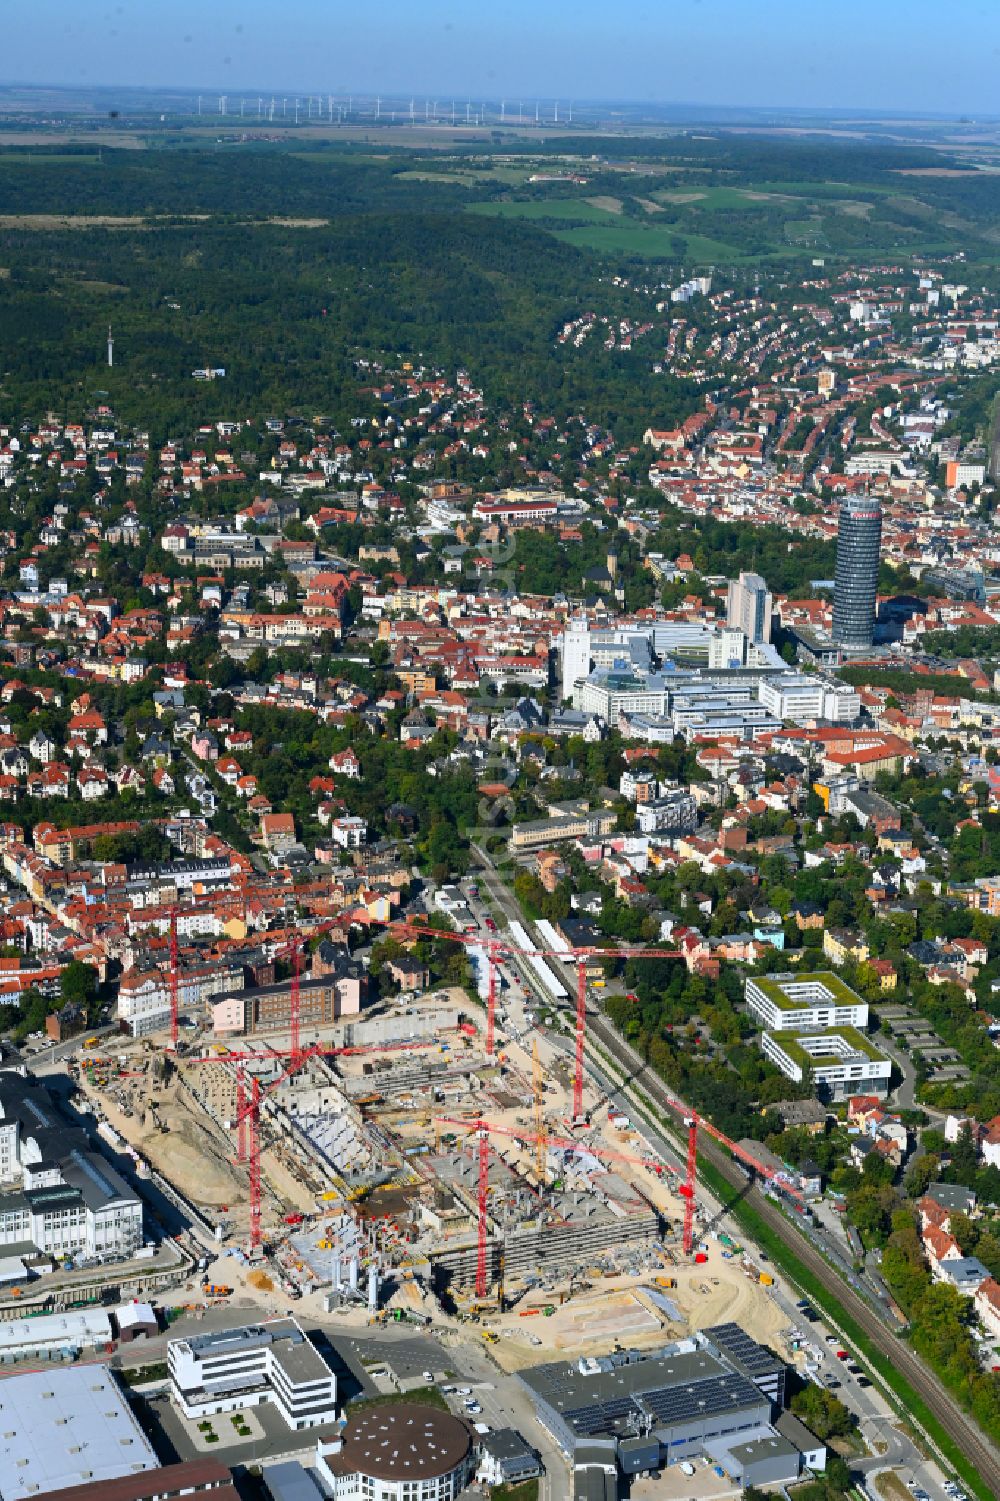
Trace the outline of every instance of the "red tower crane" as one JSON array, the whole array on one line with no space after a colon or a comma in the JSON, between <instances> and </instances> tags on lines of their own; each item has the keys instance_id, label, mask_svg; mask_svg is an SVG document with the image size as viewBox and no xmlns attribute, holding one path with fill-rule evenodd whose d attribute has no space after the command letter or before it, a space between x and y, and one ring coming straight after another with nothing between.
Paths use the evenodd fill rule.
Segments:
<instances>
[{"instance_id":1,"label":"red tower crane","mask_svg":"<svg viewBox=\"0 0 1000 1501\"><path fill-rule=\"evenodd\" d=\"M683 1228L683 1251L685 1256L690 1255L693 1247L693 1233L697 1163L697 1145L698 1117L693 1114L685 1118L685 1124L688 1129L688 1143L685 1181L679 1190L685 1201Z\"/></svg>"},{"instance_id":2,"label":"red tower crane","mask_svg":"<svg viewBox=\"0 0 1000 1501\"><path fill-rule=\"evenodd\" d=\"M583 1079L586 1015L586 962L582 958L577 961L577 986L575 1032L575 1061L573 1087L572 1121L576 1122L583 1118Z\"/></svg>"},{"instance_id":3,"label":"red tower crane","mask_svg":"<svg viewBox=\"0 0 1000 1501\"><path fill-rule=\"evenodd\" d=\"M648 948L567 948L563 950L535 948L523 949L502 939L492 939L487 946L490 968L487 1013L487 1053L492 1056L494 1048L494 1025L496 990L496 969L498 956L555 959L563 963L575 963L577 967L577 983L575 1017L575 1061L572 1097L572 1117L575 1122L583 1118L583 1085L586 1021L586 965L592 959L609 958L620 960L659 960L684 958L680 951ZM377 919L358 911L350 919L360 924L384 924L389 930L402 936L443 938L479 948L483 946L481 937L431 927L427 924L395 919Z\"/></svg>"},{"instance_id":4,"label":"red tower crane","mask_svg":"<svg viewBox=\"0 0 1000 1501\"><path fill-rule=\"evenodd\" d=\"M300 1011L301 1003L300 980L300 961L301 957L299 941L297 935L291 942L292 975L291 979L289 1020L290 1034L290 1047L293 1058L300 1054Z\"/></svg>"},{"instance_id":5,"label":"red tower crane","mask_svg":"<svg viewBox=\"0 0 1000 1501\"><path fill-rule=\"evenodd\" d=\"M242 1060L238 1060L235 1065L237 1142L237 1162L246 1162L247 1148L247 1101L245 1081Z\"/></svg>"},{"instance_id":6,"label":"red tower crane","mask_svg":"<svg viewBox=\"0 0 1000 1501\"><path fill-rule=\"evenodd\" d=\"M177 909L174 905L170 910L169 943L170 1026L171 1030L171 1046L175 1053L178 1046L178 950L177 927Z\"/></svg>"},{"instance_id":7,"label":"red tower crane","mask_svg":"<svg viewBox=\"0 0 1000 1501\"><path fill-rule=\"evenodd\" d=\"M655 1156L630 1153L602 1145L593 1145L571 1137L558 1137L544 1132L544 1141L548 1146L618 1162L625 1162L648 1169L660 1177L667 1173L673 1175L675 1170ZM535 1145L539 1133L490 1120L435 1117L435 1124L455 1127L468 1131L483 1128L491 1134L503 1135L528 1145Z\"/></svg>"},{"instance_id":8,"label":"red tower crane","mask_svg":"<svg viewBox=\"0 0 1000 1501\"><path fill-rule=\"evenodd\" d=\"M436 1125L450 1125L475 1133L478 1139L477 1228L477 1247L475 1293L477 1299L485 1299L488 1293L488 1245L489 1137L492 1132L505 1135L528 1144L537 1144L538 1134L480 1118L469 1120L446 1117L435 1117ZM602 1147L583 1146L574 1139L545 1136L546 1144L577 1152L586 1152L595 1157L626 1161L645 1167L660 1176L670 1169L656 1158L637 1156Z\"/></svg>"},{"instance_id":9,"label":"red tower crane","mask_svg":"<svg viewBox=\"0 0 1000 1501\"><path fill-rule=\"evenodd\" d=\"M477 1298L485 1299L488 1288L487 1253L489 1166L489 1148L488 1131L485 1125L480 1122L478 1159L477 1228L477 1266L475 1290Z\"/></svg>"},{"instance_id":10,"label":"red tower crane","mask_svg":"<svg viewBox=\"0 0 1000 1501\"><path fill-rule=\"evenodd\" d=\"M495 1020L496 998L498 983L498 965L491 945L488 951L488 987L487 1010L486 1043L486 1051L488 1059L493 1059L495 1052Z\"/></svg>"},{"instance_id":11,"label":"red tower crane","mask_svg":"<svg viewBox=\"0 0 1000 1501\"><path fill-rule=\"evenodd\" d=\"M249 1168L249 1244L251 1253L258 1251L262 1245L261 1162L260 1131L260 1081L255 1073L251 1078L251 1092L249 1108L249 1131L250 1145ZM293 1059L293 1067L297 1066L297 1059Z\"/></svg>"},{"instance_id":12,"label":"red tower crane","mask_svg":"<svg viewBox=\"0 0 1000 1501\"><path fill-rule=\"evenodd\" d=\"M291 1049L258 1053L246 1051L234 1052L191 1060L200 1064L232 1065L235 1069L236 1161L249 1163L250 1229L250 1248L257 1251L262 1242L261 1171L261 1103L312 1057L329 1057L391 1051L408 1051L434 1046L433 1042L407 1041L385 1045L333 1048L317 1044L293 1053ZM286 1066L276 1079L262 1086L256 1073L249 1076L249 1091L247 1085L248 1065L263 1065L278 1059L286 1059Z\"/></svg>"}]
</instances>

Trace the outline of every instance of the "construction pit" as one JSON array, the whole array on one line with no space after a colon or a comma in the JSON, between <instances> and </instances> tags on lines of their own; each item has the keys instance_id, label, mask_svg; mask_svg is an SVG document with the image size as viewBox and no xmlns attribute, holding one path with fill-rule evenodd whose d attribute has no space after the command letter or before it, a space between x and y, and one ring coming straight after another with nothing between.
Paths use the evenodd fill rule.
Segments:
<instances>
[{"instance_id":1,"label":"construction pit","mask_svg":"<svg viewBox=\"0 0 1000 1501\"><path fill-rule=\"evenodd\" d=\"M732 1319L756 1338L772 1342L787 1322L765 1289L713 1238L700 1242L702 1264L686 1262L679 1242L685 1202L678 1194L677 1163L655 1159L640 1135L585 1086L589 1126L573 1129L571 1065L564 1050L543 1030L531 1035L537 1059L516 1041L500 1041L495 1059L485 1056L479 1007L443 1004L440 995L408 1003L404 1021L394 1013L331 1030L323 1042L340 1054L307 1058L289 1077L282 1039L202 1044L203 1056L179 1058L163 1080L163 1051L155 1039L117 1042L102 1066L79 1069L80 1085L114 1133L222 1231L227 1250L246 1247L250 1225L248 1164L238 1159L238 1117L255 1075L259 1086L262 1225L272 1273L263 1287L248 1282L240 1257L220 1260L217 1278L267 1310L304 1297L303 1311L337 1310L347 1327L389 1317L487 1338L498 1363L510 1369L575 1352L597 1353L619 1343L649 1348L692 1329ZM486 1123L487 1297L476 1300L481 1121ZM251 1053L238 1094L234 1048ZM374 1266L378 1281L373 1306L368 1273ZM504 1312L497 1301L502 1277Z\"/></svg>"}]
</instances>

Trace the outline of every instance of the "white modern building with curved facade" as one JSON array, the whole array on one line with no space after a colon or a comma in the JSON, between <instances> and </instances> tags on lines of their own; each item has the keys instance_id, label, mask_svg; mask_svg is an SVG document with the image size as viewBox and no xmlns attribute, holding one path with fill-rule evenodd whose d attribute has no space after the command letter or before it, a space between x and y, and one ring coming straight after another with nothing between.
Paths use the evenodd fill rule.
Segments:
<instances>
[{"instance_id":1,"label":"white modern building with curved facade","mask_svg":"<svg viewBox=\"0 0 1000 1501\"><path fill-rule=\"evenodd\" d=\"M467 1424L452 1414L415 1403L401 1403L364 1410L350 1420L340 1439L317 1444L315 1469L335 1501L454 1501L473 1476L476 1466L475 1437Z\"/></svg>"}]
</instances>

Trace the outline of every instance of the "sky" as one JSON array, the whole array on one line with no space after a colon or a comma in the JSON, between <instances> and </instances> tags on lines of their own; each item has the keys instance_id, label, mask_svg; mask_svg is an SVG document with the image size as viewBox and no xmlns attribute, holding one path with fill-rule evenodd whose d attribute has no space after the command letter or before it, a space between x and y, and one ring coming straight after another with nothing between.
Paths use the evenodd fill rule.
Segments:
<instances>
[{"instance_id":1,"label":"sky","mask_svg":"<svg viewBox=\"0 0 1000 1501\"><path fill-rule=\"evenodd\" d=\"M366 92L487 98L608 99L764 107L845 108L973 115L999 112L995 84L1000 68L1000 3L996 0L697 0L337 0L99 0L85 6L78 0L7 0L0 49L0 83L177 86L231 91Z\"/></svg>"}]
</instances>

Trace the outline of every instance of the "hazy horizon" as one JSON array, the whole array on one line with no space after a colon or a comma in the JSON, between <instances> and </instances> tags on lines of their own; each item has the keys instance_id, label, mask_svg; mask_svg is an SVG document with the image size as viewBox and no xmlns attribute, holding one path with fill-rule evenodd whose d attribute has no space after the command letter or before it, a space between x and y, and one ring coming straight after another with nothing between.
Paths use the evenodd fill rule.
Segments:
<instances>
[{"instance_id":1,"label":"hazy horizon","mask_svg":"<svg viewBox=\"0 0 1000 1501\"><path fill-rule=\"evenodd\" d=\"M996 114L995 78L1000 54L1000 11L981 0L951 0L944 37L940 0L884 0L877 6L846 0L834 11L801 5L797 0L766 0L755 8L733 0L694 0L680 13L639 0L610 7L601 0L548 0L544 8L513 0L482 13L452 0L429 0L418 10L401 0L386 0L376 9L329 0L290 0L280 9L257 0L165 0L151 10L147 0L121 0L84 11L72 0L38 0L9 14L4 36L6 87L115 88L343 93L350 91L535 100L556 98L695 108L802 110L951 116Z\"/></svg>"}]
</instances>

